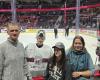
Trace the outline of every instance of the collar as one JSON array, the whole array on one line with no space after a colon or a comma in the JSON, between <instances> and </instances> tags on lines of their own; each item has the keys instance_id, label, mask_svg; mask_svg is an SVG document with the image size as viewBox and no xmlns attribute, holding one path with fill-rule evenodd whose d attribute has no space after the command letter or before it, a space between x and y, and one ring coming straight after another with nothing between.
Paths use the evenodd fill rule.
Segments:
<instances>
[{"instance_id":1,"label":"collar","mask_svg":"<svg viewBox=\"0 0 100 80\"><path fill-rule=\"evenodd\" d=\"M87 52L86 48L82 49L81 51L77 51L73 48L71 49L75 54L80 55L87 53Z\"/></svg>"},{"instance_id":2,"label":"collar","mask_svg":"<svg viewBox=\"0 0 100 80\"><path fill-rule=\"evenodd\" d=\"M12 45L17 46L18 40L14 41L16 40L12 40L10 37L7 39Z\"/></svg>"},{"instance_id":3,"label":"collar","mask_svg":"<svg viewBox=\"0 0 100 80\"><path fill-rule=\"evenodd\" d=\"M43 43L42 45L38 45L36 42L36 46L39 48L43 47Z\"/></svg>"}]
</instances>

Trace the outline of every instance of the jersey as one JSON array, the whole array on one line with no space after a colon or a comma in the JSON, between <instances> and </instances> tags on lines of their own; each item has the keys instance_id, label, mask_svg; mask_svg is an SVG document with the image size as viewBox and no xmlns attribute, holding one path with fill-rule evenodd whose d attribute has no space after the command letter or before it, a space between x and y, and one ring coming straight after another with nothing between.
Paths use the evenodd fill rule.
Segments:
<instances>
[{"instance_id":1,"label":"jersey","mask_svg":"<svg viewBox=\"0 0 100 80\"><path fill-rule=\"evenodd\" d=\"M34 44L30 44L25 48L27 57L28 58L32 59L28 61L28 63L29 69L32 74L33 77L38 76L44 76L47 65L48 60L53 54L53 52L51 48L47 45L42 44L44 45L43 46L39 48L40 47L37 47L36 43Z\"/></svg>"}]
</instances>

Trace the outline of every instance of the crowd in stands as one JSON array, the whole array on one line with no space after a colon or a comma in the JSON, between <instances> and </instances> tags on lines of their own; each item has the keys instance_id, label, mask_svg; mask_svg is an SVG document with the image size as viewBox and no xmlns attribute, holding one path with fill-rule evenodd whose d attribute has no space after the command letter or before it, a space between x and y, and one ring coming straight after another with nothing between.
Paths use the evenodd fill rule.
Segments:
<instances>
[{"instance_id":1,"label":"crowd in stands","mask_svg":"<svg viewBox=\"0 0 100 80\"><path fill-rule=\"evenodd\" d=\"M17 12L16 20L21 24L22 28L54 28L55 23L56 24L60 24L59 27L59 28L63 28L66 26L64 25L69 25L70 27L74 25L75 25L75 21L76 11L74 10L68 10L70 11L66 11L66 15L65 17L65 12L63 11L48 11L40 12L34 11L36 12ZM95 7L97 8L84 9L80 10L80 27L83 28L96 28L97 20L97 19L100 14L100 7ZM64 7L65 3L61 0L59 0L63 2L58 3L56 2L52 3L54 2L49 3L51 2L42 2L41 0L37 2L23 2L19 0L17 0L16 7L16 8L20 9L25 8L23 9L30 8L60 8ZM9 12L0 12L0 26L1 28L5 26L5 24L11 21L12 19L12 14ZM99 2L100 2L99 0L91 0L89 4L89 0L81 0L81 6L84 5L90 5L91 2L91 4L95 4ZM11 8L10 2L2 1L0 1L0 8L3 9ZM76 3L72 1L74 0L64 0L66 1L66 5L67 7L74 6L76 6L73 4L77 4ZM59 16L62 16L61 20L59 20ZM74 3L72 4L69 6L70 3ZM68 1L68 5L67 3Z\"/></svg>"}]
</instances>

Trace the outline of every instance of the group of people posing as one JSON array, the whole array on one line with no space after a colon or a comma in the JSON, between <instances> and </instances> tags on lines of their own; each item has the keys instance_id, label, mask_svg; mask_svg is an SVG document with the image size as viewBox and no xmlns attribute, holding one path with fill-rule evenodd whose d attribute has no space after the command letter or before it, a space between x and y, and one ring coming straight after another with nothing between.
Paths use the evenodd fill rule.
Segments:
<instances>
[{"instance_id":1,"label":"group of people posing","mask_svg":"<svg viewBox=\"0 0 100 80\"><path fill-rule=\"evenodd\" d=\"M85 46L85 42L83 37L79 35L75 36L73 40L72 45L69 50L65 50L65 46L63 45L67 45L61 42L57 42L52 48L47 45L44 44L45 38L45 31L43 30L39 30L37 33L36 38L37 42L35 43L31 43L24 48L23 44L19 42L18 38L21 30L20 29L20 25L16 23L9 23L7 26L7 32L9 36L8 37L6 41L0 44L0 80L32 80L32 76L33 78L33 80L35 80L35 77L42 76L44 80L93 80L94 68L94 66L90 55L86 49Z\"/></svg>"}]
</instances>

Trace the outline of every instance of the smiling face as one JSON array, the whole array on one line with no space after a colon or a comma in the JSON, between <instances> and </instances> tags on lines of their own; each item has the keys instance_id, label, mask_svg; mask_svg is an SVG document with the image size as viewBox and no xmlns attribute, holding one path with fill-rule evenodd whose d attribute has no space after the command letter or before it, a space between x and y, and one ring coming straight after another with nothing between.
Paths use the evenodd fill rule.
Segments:
<instances>
[{"instance_id":1,"label":"smiling face","mask_svg":"<svg viewBox=\"0 0 100 80\"><path fill-rule=\"evenodd\" d=\"M7 32L10 38L11 39L15 41L17 40L20 33L20 27L17 25L8 25Z\"/></svg>"},{"instance_id":2,"label":"smiling face","mask_svg":"<svg viewBox=\"0 0 100 80\"><path fill-rule=\"evenodd\" d=\"M44 37L42 37L38 36L37 39L37 44L39 45L43 45L44 39Z\"/></svg>"},{"instance_id":3,"label":"smiling face","mask_svg":"<svg viewBox=\"0 0 100 80\"><path fill-rule=\"evenodd\" d=\"M73 46L75 50L80 51L83 49L83 45L80 39L75 39Z\"/></svg>"},{"instance_id":4,"label":"smiling face","mask_svg":"<svg viewBox=\"0 0 100 80\"><path fill-rule=\"evenodd\" d=\"M83 37L78 35L79 36L75 36L75 38L73 40L72 48L77 51L81 51L85 48L85 44L84 39Z\"/></svg>"}]
</instances>

